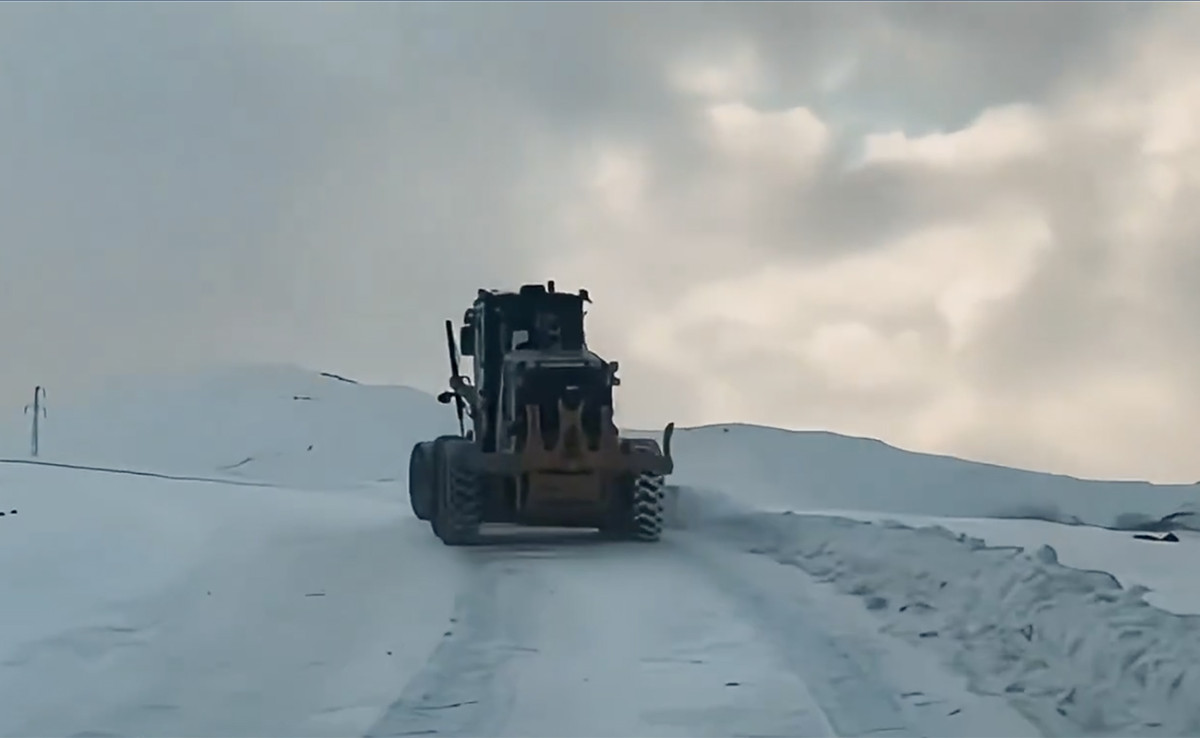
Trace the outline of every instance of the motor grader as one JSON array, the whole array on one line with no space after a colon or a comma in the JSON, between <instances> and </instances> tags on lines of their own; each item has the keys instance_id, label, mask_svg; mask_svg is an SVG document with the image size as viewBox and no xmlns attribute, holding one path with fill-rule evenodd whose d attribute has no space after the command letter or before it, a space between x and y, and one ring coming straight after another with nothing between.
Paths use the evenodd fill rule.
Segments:
<instances>
[{"instance_id":1,"label":"motor grader","mask_svg":"<svg viewBox=\"0 0 1200 738\"><path fill-rule=\"evenodd\" d=\"M585 304L592 302L586 289L573 293L557 292L552 280L546 284L526 284L516 291L481 290L465 313L456 344L453 320L445 323L451 373L450 389L437 396L440 403L455 405L460 433L417 443L410 452L409 498L417 518L430 522L434 532L446 545L459 546L479 541L481 525L491 523L598 529L611 537L656 542L662 534L664 510L663 479L674 470L669 448L675 424L667 424L662 440L622 438L613 420L613 389L620 384L617 361L607 361L587 347L584 326ZM459 373L459 351L473 360L472 379Z\"/></svg>"}]
</instances>

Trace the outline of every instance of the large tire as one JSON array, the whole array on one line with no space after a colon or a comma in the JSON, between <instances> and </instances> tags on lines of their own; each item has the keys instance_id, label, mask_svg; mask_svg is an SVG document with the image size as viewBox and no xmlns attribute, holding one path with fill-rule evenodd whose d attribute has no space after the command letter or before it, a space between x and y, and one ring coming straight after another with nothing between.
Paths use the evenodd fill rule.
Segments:
<instances>
[{"instance_id":1,"label":"large tire","mask_svg":"<svg viewBox=\"0 0 1200 738\"><path fill-rule=\"evenodd\" d=\"M636 476L625 476L613 501L608 520L601 530L604 535L621 539L654 542L660 540L665 521L664 476L644 471ZM628 439L623 442L627 452L661 454L661 449L654 439Z\"/></svg>"},{"instance_id":2,"label":"large tire","mask_svg":"<svg viewBox=\"0 0 1200 738\"><path fill-rule=\"evenodd\" d=\"M647 542L655 542L660 540L664 524L664 494L663 489L664 477L656 474L644 473L635 477L630 510L630 535L636 540Z\"/></svg>"},{"instance_id":3,"label":"large tire","mask_svg":"<svg viewBox=\"0 0 1200 738\"><path fill-rule=\"evenodd\" d=\"M408 483L410 502L414 514L419 520L427 521L431 519L435 506L435 478L432 450L433 444L429 442L422 442L414 445L410 455Z\"/></svg>"},{"instance_id":4,"label":"large tire","mask_svg":"<svg viewBox=\"0 0 1200 738\"><path fill-rule=\"evenodd\" d=\"M660 475L645 473L626 478L616 498L607 523L601 529L602 534L610 538L651 542L660 540L664 524L664 478Z\"/></svg>"},{"instance_id":5,"label":"large tire","mask_svg":"<svg viewBox=\"0 0 1200 738\"><path fill-rule=\"evenodd\" d=\"M457 438L439 441L435 447L440 475L436 508L433 513L433 530L446 545L453 546L468 545L477 541L483 514L480 479L473 462L477 449L471 441Z\"/></svg>"}]
</instances>

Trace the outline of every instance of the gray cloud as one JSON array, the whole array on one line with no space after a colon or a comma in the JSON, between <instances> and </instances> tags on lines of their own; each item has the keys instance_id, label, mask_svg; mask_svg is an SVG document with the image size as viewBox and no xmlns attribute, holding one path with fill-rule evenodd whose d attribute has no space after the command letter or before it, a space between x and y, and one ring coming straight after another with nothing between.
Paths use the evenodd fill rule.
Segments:
<instances>
[{"instance_id":1,"label":"gray cloud","mask_svg":"<svg viewBox=\"0 0 1200 738\"><path fill-rule=\"evenodd\" d=\"M1190 181L1169 201L1151 196L1163 166L1182 181L1191 147L1148 160L1142 146L1153 120L1193 116L1183 82L1200 74L1180 35L1195 11L1152 4L739 4L302 3L222 4L10 4L0 7L0 301L7 352L0 385L18 401L35 381L72 387L95 374L233 360L282 360L432 388L444 381L439 321L459 316L475 289L554 277L594 288L594 342L626 367L622 413L634 424L738 418L864 432L913 446L1087 473L1200 476L1171 446L1122 454L1120 432L1065 435L1074 425L1044 420L1051 406L1091 428L1129 416L1129 406L1095 397L1122 381L1155 398L1139 422L1163 436L1199 440L1200 427L1176 408L1200 409L1189 373L1199 355L1195 216L1186 205ZM1001 150L990 165L929 155L937 135L960 130L977 134L962 151ZM870 135L893 134L898 157L870 159ZM1042 142L1034 157L1008 151L1014 135ZM1104 100L1132 120L1099 126ZM1014 102L1024 104L989 124L980 114ZM1151 252L1147 261L1132 252L1131 227ZM1135 105L1138 84L1156 93L1155 104ZM1131 226L1144 210L1170 226Z\"/></svg>"}]
</instances>

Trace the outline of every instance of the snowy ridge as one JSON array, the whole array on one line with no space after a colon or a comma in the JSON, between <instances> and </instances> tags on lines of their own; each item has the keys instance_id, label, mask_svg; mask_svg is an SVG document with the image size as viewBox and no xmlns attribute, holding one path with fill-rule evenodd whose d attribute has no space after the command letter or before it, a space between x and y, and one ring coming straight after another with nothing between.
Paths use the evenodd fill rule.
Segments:
<instances>
[{"instance_id":1,"label":"snowy ridge","mask_svg":"<svg viewBox=\"0 0 1200 738\"><path fill-rule=\"evenodd\" d=\"M333 373L267 365L234 368L200 373L129 378L111 382L93 401L77 406L55 407L42 429L42 460L177 475L248 480L309 489L334 488L403 480L412 443L438 434L457 432L453 413L425 393L408 387L366 385ZM678 428L672 445L677 467L672 484L729 492L761 509L804 511L841 510L972 518L1020 518L1125 529L1200 529L1200 486L1086 480L902 450L876 440L815 431L795 431L741 424ZM0 458L28 458L28 419L14 412L0 428ZM632 432L637 436L660 437L658 430Z\"/></svg>"},{"instance_id":2,"label":"snowy ridge","mask_svg":"<svg viewBox=\"0 0 1200 738\"><path fill-rule=\"evenodd\" d=\"M396 481L406 473L409 448L428 435L455 431L455 419L428 394L406 387L364 385L336 375L270 365L233 368L202 373L128 378L113 381L91 401L75 406L57 407L43 425L40 458L45 461L193 476L251 480L296 488L327 489ZM28 432L12 423L0 437L0 457L27 458Z\"/></svg>"},{"instance_id":3,"label":"snowy ridge","mask_svg":"<svg viewBox=\"0 0 1200 738\"><path fill-rule=\"evenodd\" d=\"M815 431L795 431L751 425L731 424L678 429L672 442L677 471L670 480L676 485L727 492L762 509L807 511L835 509L953 517L1035 519L1074 525L1088 525L1126 529L1200 529L1200 485L1162 485L1145 482L1088 480L902 450L876 440Z\"/></svg>"}]
</instances>

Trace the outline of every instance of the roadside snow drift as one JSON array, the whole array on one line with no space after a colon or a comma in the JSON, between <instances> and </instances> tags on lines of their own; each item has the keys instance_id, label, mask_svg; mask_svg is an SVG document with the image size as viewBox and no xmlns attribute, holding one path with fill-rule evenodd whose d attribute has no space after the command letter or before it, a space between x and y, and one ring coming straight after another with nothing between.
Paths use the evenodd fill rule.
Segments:
<instances>
[{"instance_id":1,"label":"roadside snow drift","mask_svg":"<svg viewBox=\"0 0 1200 738\"><path fill-rule=\"evenodd\" d=\"M1181 567L1181 562L1200 560L1200 532L1180 530L1170 533L1141 533L1088 526L1073 526L1036 520L940 517L840 510L811 513L868 522L895 522L915 528L938 527L984 541L994 547L1018 547L1031 551L1047 545L1055 549L1060 563L1071 568L1104 571L1111 574L1125 587L1142 586L1147 587L1146 600L1156 607L1175 614L1200 614L1200 585L1187 566Z\"/></svg>"},{"instance_id":2,"label":"roadside snow drift","mask_svg":"<svg viewBox=\"0 0 1200 738\"><path fill-rule=\"evenodd\" d=\"M1195 735L1200 733L1200 616L1170 614L1146 603L1142 586L1123 587L1107 572L1078 570L1061 565L1053 548L995 547L938 526L914 528L896 523L872 523L834 517L739 511L734 504L692 499L689 526L800 569L845 593L861 597L866 608L880 618L885 632L937 649L948 661L970 676L974 691L1006 696L1050 735ZM1191 571L1191 562L1179 561L1178 565ZM1189 574L1180 579L1195 587Z\"/></svg>"}]
</instances>

